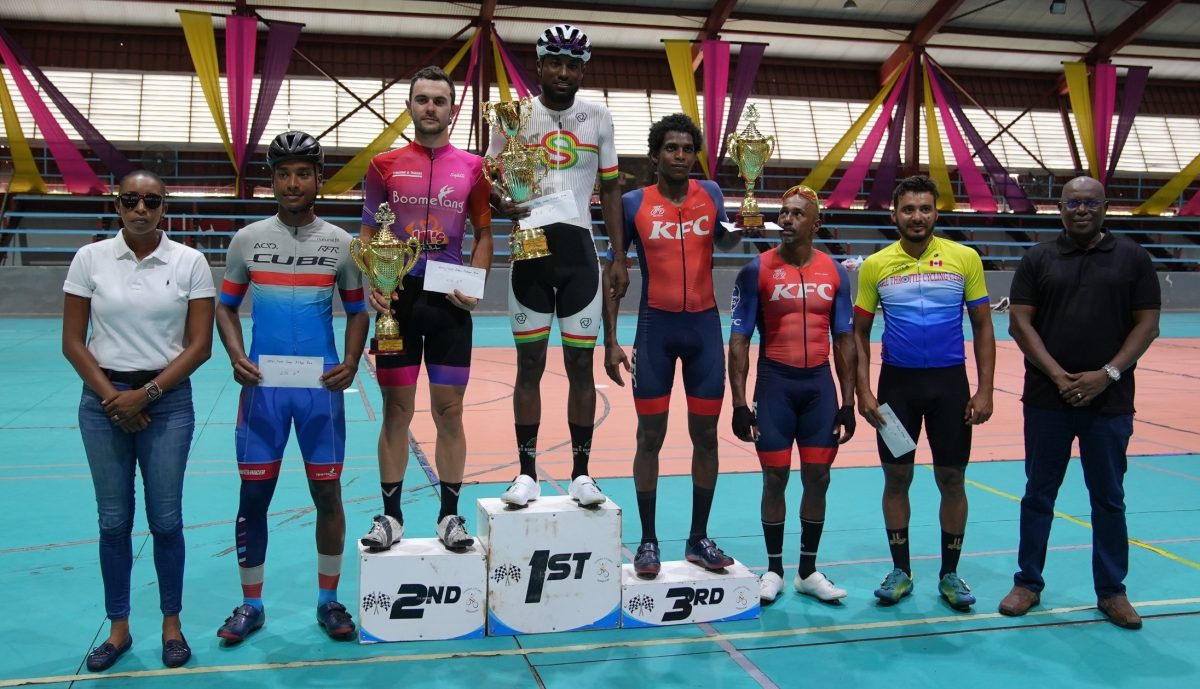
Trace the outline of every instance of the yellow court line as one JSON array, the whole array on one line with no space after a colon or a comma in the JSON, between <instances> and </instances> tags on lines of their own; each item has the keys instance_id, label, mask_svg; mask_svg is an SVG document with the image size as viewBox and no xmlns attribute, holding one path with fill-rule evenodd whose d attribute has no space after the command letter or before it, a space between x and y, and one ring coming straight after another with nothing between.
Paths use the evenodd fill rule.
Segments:
<instances>
[{"instance_id":1,"label":"yellow court line","mask_svg":"<svg viewBox=\"0 0 1200 689\"><path fill-rule=\"evenodd\" d=\"M557 646L382 656L351 659L329 659L236 665L37 677L0 680L0 688L128 678L136 679L157 677L291 669L406 662L419 662L463 658L516 657L582 652L620 648L643 648L663 646L702 644L802 636L816 634L891 629L948 623L959 623L995 619L1010 619L996 612L826 626L720 634L709 636L696 636L589 643ZM1024 618L1044 617L1096 610L1095 605L1080 605L1028 612ZM1200 604L1200 597L1138 602L1134 604L1137 609ZM981 628L972 631L988 631Z\"/></svg>"},{"instance_id":2,"label":"yellow court line","mask_svg":"<svg viewBox=\"0 0 1200 689\"><path fill-rule=\"evenodd\" d=\"M1128 538L1128 542L1132 545L1149 551L1186 566L1200 570L1200 563L1195 562L1179 556L1163 549L1134 538ZM1020 503L1022 498L970 479L963 479L966 484L1007 499ZM1092 524L1071 515L1055 510L1053 515L1089 529L1093 529Z\"/></svg>"}]
</instances>

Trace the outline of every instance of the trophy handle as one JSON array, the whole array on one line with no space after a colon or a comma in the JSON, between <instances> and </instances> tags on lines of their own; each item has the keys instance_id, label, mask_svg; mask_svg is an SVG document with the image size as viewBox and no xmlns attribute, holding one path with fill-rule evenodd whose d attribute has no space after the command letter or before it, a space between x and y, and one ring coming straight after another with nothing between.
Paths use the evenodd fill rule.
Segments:
<instances>
[{"instance_id":1,"label":"trophy handle","mask_svg":"<svg viewBox=\"0 0 1200 689\"><path fill-rule=\"evenodd\" d=\"M403 254L403 267L400 275L407 275L414 268L420 257L421 252L419 243L415 237L411 237L405 244L405 250Z\"/></svg>"},{"instance_id":2,"label":"trophy handle","mask_svg":"<svg viewBox=\"0 0 1200 689\"><path fill-rule=\"evenodd\" d=\"M768 151L767 156L768 161L772 156L776 146L776 139L774 135L769 135L764 138L768 144Z\"/></svg>"},{"instance_id":3,"label":"trophy handle","mask_svg":"<svg viewBox=\"0 0 1200 689\"><path fill-rule=\"evenodd\" d=\"M350 253L352 258L360 271L369 276L371 275L369 263L367 261L368 248L359 238L355 237L350 241Z\"/></svg>"}]
</instances>

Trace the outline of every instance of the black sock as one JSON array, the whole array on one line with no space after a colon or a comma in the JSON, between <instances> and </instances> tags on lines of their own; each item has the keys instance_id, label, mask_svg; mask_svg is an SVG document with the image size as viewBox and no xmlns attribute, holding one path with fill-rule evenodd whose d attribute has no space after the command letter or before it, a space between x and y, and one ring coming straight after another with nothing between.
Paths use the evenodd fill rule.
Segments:
<instances>
[{"instance_id":1,"label":"black sock","mask_svg":"<svg viewBox=\"0 0 1200 689\"><path fill-rule=\"evenodd\" d=\"M540 424L515 424L520 466L520 473L537 480L536 468L535 464L537 437Z\"/></svg>"},{"instance_id":2,"label":"black sock","mask_svg":"<svg viewBox=\"0 0 1200 689\"><path fill-rule=\"evenodd\" d=\"M801 546L798 573L801 578L806 578L816 571L816 559L823 528L823 521L812 521L801 518Z\"/></svg>"},{"instance_id":3,"label":"black sock","mask_svg":"<svg viewBox=\"0 0 1200 689\"><path fill-rule=\"evenodd\" d=\"M572 480L581 475L587 475L594 429L592 425L579 425L568 422L573 457Z\"/></svg>"},{"instance_id":4,"label":"black sock","mask_svg":"<svg viewBox=\"0 0 1200 689\"><path fill-rule=\"evenodd\" d=\"M651 490L649 491L637 491L636 496L641 524L642 532L641 542L653 541L657 541L655 522L656 498L657 490Z\"/></svg>"},{"instance_id":5,"label":"black sock","mask_svg":"<svg viewBox=\"0 0 1200 689\"><path fill-rule=\"evenodd\" d=\"M894 567L903 571L911 577L910 553L909 549L908 530L907 526L900 529L894 530L889 529L886 531Z\"/></svg>"},{"instance_id":6,"label":"black sock","mask_svg":"<svg viewBox=\"0 0 1200 689\"><path fill-rule=\"evenodd\" d=\"M385 515L395 518L399 523L404 524L401 505L403 490L402 491L403 481L392 483L380 482Z\"/></svg>"},{"instance_id":7,"label":"black sock","mask_svg":"<svg viewBox=\"0 0 1200 689\"><path fill-rule=\"evenodd\" d=\"M688 543L691 545L702 539L707 538L707 526L715 492L715 488L704 488L693 484L692 518Z\"/></svg>"},{"instance_id":8,"label":"black sock","mask_svg":"<svg viewBox=\"0 0 1200 689\"><path fill-rule=\"evenodd\" d=\"M939 575L939 579L948 573L952 572L956 572L962 549L963 541L963 534L951 534L943 530L941 533L941 552L942 566Z\"/></svg>"},{"instance_id":9,"label":"black sock","mask_svg":"<svg viewBox=\"0 0 1200 689\"><path fill-rule=\"evenodd\" d=\"M458 513L458 507L459 499L462 483L452 483L440 482L440 488L441 506L438 518L438 522L448 515L454 515Z\"/></svg>"},{"instance_id":10,"label":"black sock","mask_svg":"<svg viewBox=\"0 0 1200 689\"><path fill-rule=\"evenodd\" d=\"M775 523L763 521L762 525L768 561L768 570L775 573L781 577L783 576L783 564L782 551L784 536L784 522Z\"/></svg>"}]
</instances>

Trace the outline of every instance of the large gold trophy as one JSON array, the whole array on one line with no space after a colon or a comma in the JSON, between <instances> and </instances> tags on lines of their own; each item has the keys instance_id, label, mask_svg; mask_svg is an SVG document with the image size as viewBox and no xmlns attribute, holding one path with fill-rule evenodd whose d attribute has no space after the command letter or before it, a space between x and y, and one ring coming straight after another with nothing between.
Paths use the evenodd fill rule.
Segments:
<instances>
[{"instance_id":1,"label":"large gold trophy","mask_svg":"<svg viewBox=\"0 0 1200 689\"><path fill-rule=\"evenodd\" d=\"M414 236L402 242L390 229L396 218L387 202L382 202L374 216L380 227L367 245L357 238L351 240L350 253L357 266L368 278L371 286L386 295L403 288L402 280L415 266L421 254L420 244ZM378 319L376 325L376 335L371 341L371 353L375 355L394 355L404 351L404 341L400 333L399 323L391 313L383 313Z\"/></svg>"},{"instance_id":2,"label":"large gold trophy","mask_svg":"<svg viewBox=\"0 0 1200 689\"><path fill-rule=\"evenodd\" d=\"M520 204L541 195L540 184L548 167L545 149L526 146L522 132L528 125L533 105L530 97L518 100L484 103L484 115L490 126L502 134L507 142L498 157L486 157L486 163L496 185L509 201ZM510 260L515 261L529 260L551 255L544 232L541 228L523 228L515 219L510 237Z\"/></svg>"},{"instance_id":3,"label":"large gold trophy","mask_svg":"<svg viewBox=\"0 0 1200 689\"><path fill-rule=\"evenodd\" d=\"M750 104L747 113L748 124L741 133L730 133L727 139L727 148L731 157L738 166L740 175L745 182L745 193L740 209L742 227L749 229L763 228L764 222L753 189L773 151L776 141L774 136L763 136L756 127L758 116L755 104Z\"/></svg>"}]
</instances>

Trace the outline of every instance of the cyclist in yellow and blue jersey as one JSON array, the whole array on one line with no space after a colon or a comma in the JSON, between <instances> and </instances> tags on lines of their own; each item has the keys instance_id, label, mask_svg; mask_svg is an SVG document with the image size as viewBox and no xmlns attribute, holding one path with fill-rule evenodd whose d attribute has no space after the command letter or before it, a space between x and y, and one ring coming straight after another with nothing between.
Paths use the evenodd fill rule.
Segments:
<instances>
[{"instance_id":1,"label":"cyclist in yellow and blue jersey","mask_svg":"<svg viewBox=\"0 0 1200 689\"><path fill-rule=\"evenodd\" d=\"M941 494L942 564L939 576L939 593L955 610L968 611L976 599L957 573L968 509L963 480L970 453L972 426L987 421L992 412L995 341L982 263L975 250L935 235L937 188L929 178L918 176L901 180L894 191L892 217L901 239L868 257L861 267L854 319L854 335L858 358L857 386L859 413L878 430L885 422L879 408L886 403L913 439L918 439L923 421L928 434L937 485ZM908 542L909 494L916 450L895 457L879 435L877 445L885 476L883 512L894 567L874 594L881 605L893 605L912 592L912 579ZM881 370L876 397L870 382L870 334L876 310L881 307L884 319ZM978 384L972 396L966 374L962 317L964 307L971 321Z\"/></svg>"}]
</instances>

